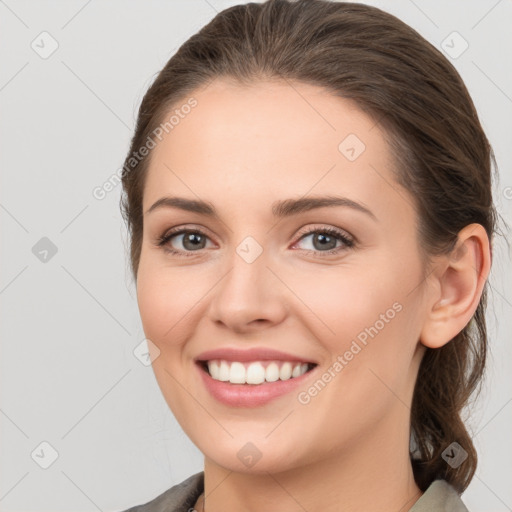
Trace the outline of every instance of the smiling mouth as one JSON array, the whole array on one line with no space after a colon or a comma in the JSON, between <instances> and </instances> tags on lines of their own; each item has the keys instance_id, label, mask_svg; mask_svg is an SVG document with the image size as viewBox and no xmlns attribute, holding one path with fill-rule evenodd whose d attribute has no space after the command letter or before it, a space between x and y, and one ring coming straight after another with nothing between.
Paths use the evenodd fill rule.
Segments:
<instances>
[{"instance_id":1,"label":"smiling mouth","mask_svg":"<svg viewBox=\"0 0 512 512\"><path fill-rule=\"evenodd\" d=\"M279 381L285 381L299 377L310 371L318 365L315 363L305 363L275 360L270 360L246 362L230 361L219 359L207 361L197 361L197 363L213 380L234 384L238 384L257 385Z\"/></svg>"}]
</instances>

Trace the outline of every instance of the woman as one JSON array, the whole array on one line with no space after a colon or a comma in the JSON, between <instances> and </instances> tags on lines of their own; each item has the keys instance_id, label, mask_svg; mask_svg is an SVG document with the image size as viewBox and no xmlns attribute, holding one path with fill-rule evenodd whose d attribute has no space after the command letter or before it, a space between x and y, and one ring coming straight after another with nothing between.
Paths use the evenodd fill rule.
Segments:
<instances>
[{"instance_id":1,"label":"woman","mask_svg":"<svg viewBox=\"0 0 512 512\"><path fill-rule=\"evenodd\" d=\"M460 497L474 475L478 456L459 413L479 384L485 367L487 336L484 313L496 214L491 195L491 163L495 158L460 75L438 50L396 17L366 5L318 0L272 0L227 8L187 41L169 61L144 96L123 174L122 210L131 234L131 269L137 284L137 300L157 380L167 403L186 434L204 455L204 470L131 512L164 510L395 511L467 510Z\"/></svg>"}]
</instances>

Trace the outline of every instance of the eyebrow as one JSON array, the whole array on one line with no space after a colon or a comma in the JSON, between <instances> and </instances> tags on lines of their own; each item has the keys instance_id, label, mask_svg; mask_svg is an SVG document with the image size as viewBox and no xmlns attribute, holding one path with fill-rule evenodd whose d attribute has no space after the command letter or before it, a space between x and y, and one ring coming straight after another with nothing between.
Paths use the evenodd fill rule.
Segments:
<instances>
[{"instance_id":1,"label":"eyebrow","mask_svg":"<svg viewBox=\"0 0 512 512\"><path fill-rule=\"evenodd\" d=\"M316 209L327 207L347 207L366 214L377 222L376 216L365 206L348 198L336 196L310 196L305 198L280 200L272 203L272 213L275 217L282 218L288 217ZM159 199L144 213L147 214L155 210L162 208L174 208L195 213L220 220L220 216L214 206L210 203L205 201L173 196L167 196Z\"/></svg>"}]
</instances>

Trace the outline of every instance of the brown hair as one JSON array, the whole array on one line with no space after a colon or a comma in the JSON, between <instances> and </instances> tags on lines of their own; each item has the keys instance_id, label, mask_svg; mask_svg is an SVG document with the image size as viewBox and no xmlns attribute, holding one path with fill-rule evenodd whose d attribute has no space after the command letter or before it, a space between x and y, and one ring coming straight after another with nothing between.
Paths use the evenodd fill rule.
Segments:
<instances>
[{"instance_id":1,"label":"brown hair","mask_svg":"<svg viewBox=\"0 0 512 512\"><path fill-rule=\"evenodd\" d=\"M224 10L182 45L158 75L143 98L129 152L123 167L121 209L131 235L131 271L136 280L140 256L143 230L142 202L145 179L151 157L139 158L139 149L146 145L171 109L197 89L220 77L251 85L258 80L294 80L323 87L335 95L355 101L362 110L380 123L396 162L396 180L409 191L414 200L419 222L419 236L426 264L430 261L429 256L451 252L456 243L458 231L470 223L481 223L492 243L497 217L492 199L491 161L496 165L494 154L481 126L472 100L456 69L440 52L413 29L394 16L374 7L362 4L321 0L269 0L265 2L233 6ZM487 354L487 333L484 315L487 297L487 282L471 322L447 344L438 349L426 349L418 374L411 407L411 439L415 444L411 457L416 484L423 492L434 479L445 479L461 493L468 485L476 470L477 454L471 438L461 418L461 413L474 391L480 392ZM459 467L453 468L442 458L442 452L453 442L459 443L469 456Z\"/></svg>"}]
</instances>

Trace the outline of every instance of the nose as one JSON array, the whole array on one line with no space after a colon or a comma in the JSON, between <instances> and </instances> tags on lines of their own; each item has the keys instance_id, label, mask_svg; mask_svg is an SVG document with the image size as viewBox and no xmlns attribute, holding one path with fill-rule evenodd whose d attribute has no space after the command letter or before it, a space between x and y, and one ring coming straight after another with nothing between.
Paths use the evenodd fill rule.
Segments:
<instances>
[{"instance_id":1,"label":"nose","mask_svg":"<svg viewBox=\"0 0 512 512\"><path fill-rule=\"evenodd\" d=\"M223 275L218 283L214 286L207 314L210 319L219 326L237 333L243 333L262 330L278 324L283 321L287 313L287 304L286 287L271 268L272 264L264 251L253 261L234 251L229 263L229 269Z\"/></svg>"}]
</instances>

